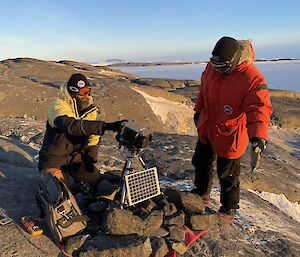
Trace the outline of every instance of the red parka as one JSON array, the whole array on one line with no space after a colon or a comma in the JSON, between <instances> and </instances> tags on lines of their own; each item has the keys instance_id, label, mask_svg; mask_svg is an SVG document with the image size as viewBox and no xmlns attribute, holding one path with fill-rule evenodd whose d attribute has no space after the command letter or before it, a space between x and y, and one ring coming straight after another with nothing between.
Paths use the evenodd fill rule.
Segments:
<instances>
[{"instance_id":1,"label":"red parka","mask_svg":"<svg viewBox=\"0 0 300 257\"><path fill-rule=\"evenodd\" d=\"M254 52L251 43L247 40L239 41L242 47L242 54L239 62L236 68L228 75L223 75L217 71L209 62L201 77L200 89L194 110L199 113L198 128L198 136L202 143L206 144L208 139L215 153L223 158L234 159L241 157L247 148L248 140L255 137L262 138L268 140L268 126L272 109L269 92L264 78L254 65Z\"/></svg>"}]
</instances>

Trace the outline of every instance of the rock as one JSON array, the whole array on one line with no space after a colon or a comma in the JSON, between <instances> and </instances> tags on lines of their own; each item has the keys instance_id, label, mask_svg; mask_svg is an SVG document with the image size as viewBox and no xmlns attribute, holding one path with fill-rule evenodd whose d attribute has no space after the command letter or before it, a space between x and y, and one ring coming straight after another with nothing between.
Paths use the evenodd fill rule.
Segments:
<instances>
[{"instance_id":1,"label":"rock","mask_svg":"<svg viewBox=\"0 0 300 257\"><path fill-rule=\"evenodd\" d=\"M169 232L170 233L169 238L172 239L179 241L183 241L185 237L185 233L183 227L184 226L172 225L167 228Z\"/></svg>"},{"instance_id":2,"label":"rock","mask_svg":"<svg viewBox=\"0 0 300 257\"><path fill-rule=\"evenodd\" d=\"M169 202L173 203L178 207L182 209L183 207L181 199L180 191L179 190L171 189L168 188L163 191L164 193L164 194Z\"/></svg>"},{"instance_id":3,"label":"rock","mask_svg":"<svg viewBox=\"0 0 300 257\"><path fill-rule=\"evenodd\" d=\"M170 216L176 213L177 211L177 210L176 206L172 203L167 203L163 208L164 215L166 216Z\"/></svg>"},{"instance_id":4,"label":"rock","mask_svg":"<svg viewBox=\"0 0 300 257\"><path fill-rule=\"evenodd\" d=\"M97 196L97 199L106 199L112 201L115 199L116 195L119 190L119 188L118 188L110 194Z\"/></svg>"},{"instance_id":5,"label":"rock","mask_svg":"<svg viewBox=\"0 0 300 257\"><path fill-rule=\"evenodd\" d=\"M70 237L67 238L64 244L64 249L67 254L71 254L72 255L74 251L78 250L84 243L85 241L89 239L90 235L88 234L86 235L78 235Z\"/></svg>"},{"instance_id":6,"label":"rock","mask_svg":"<svg viewBox=\"0 0 300 257\"><path fill-rule=\"evenodd\" d=\"M103 179L105 179L112 183L116 184L121 182L122 180L120 176L112 172L108 171L107 171L103 173L102 178Z\"/></svg>"},{"instance_id":7,"label":"rock","mask_svg":"<svg viewBox=\"0 0 300 257\"><path fill-rule=\"evenodd\" d=\"M168 242L171 248L176 252L183 255L187 250L187 249L186 245L182 242L174 241L171 240Z\"/></svg>"},{"instance_id":8,"label":"rock","mask_svg":"<svg viewBox=\"0 0 300 257\"><path fill-rule=\"evenodd\" d=\"M141 227L143 226L143 222L142 219L137 216L132 214L132 212L128 210L115 208L111 208L105 216L102 225L103 229L108 233L115 235L125 235L137 233L141 231Z\"/></svg>"},{"instance_id":9,"label":"rock","mask_svg":"<svg viewBox=\"0 0 300 257\"><path fill-rule=\"evenodd\" d=\"M179 211L179 212L169 217L166 217L164 221L164 225L177 225L181 227L185 224L185 215L183 211Z\"/></svg>"},{"instance_id":10,"label":"rock","mask_svg":"<svg viewBox=\"0 0 300 257\"><path fill-rule=\"evenodd\" d=\"M142 235L149 236L156 235L158 229L159 229L163 222L163 213L162 211L154 210L150 215L143 223L143 232L141 233L137 233Z\"/></svg>"},{"instance_id":11,"label":"rock","mask_svg":"<svg viewBox=\"0 0 300 257\"><path fill-rule=\"evenodd\" d=\"M169 201L175 204L178 208L186 210L187 212L194 213L203 213L205 209L202 199L199 195L191 193L185 192L181 192L177 190L171 189L165 189L164 193Z\"/></svg>"},{"instance_id":12,"label":"rock","mask_svg":"<svg viewBox=\"0 0 300 257\"><path fill-rule=\"evenodd\" d=\"M119 188L119 186L111 183L110 181L106 179L102 179L99 183L97 187L98 191L98 194L99 196L104 195L108 195L112 194L115 190Z\"/></svg>"},{"instance_id":13,"label":"rock","mask_svg":"<svg viewBox=\"0 0 300 257\"><path fill-rule=\"evenodd\" d=\"M164 194L163 193L151 199L156 205L156 209L161 210L163 210L164 207L169 204L169 202ZM154 166L156 165L154 164L153 164Z\"/></svg>"},{"instance_id":14,"label":"rock","mask_svg":"<svg viewBox=\"0 0 300 257\"><path fill-rule=\"evenodd\" d=\"M155 237L151 237L150 240L151 242L152 252L151 256L156 257L165 257L169 250L167 245L164 239L163 238Z\"/></svg>"},{"instance_id":15,"label":"rock","mask_svg":"<svg viewBox=\"0 0 300 257\"><path fill-rule=\"evenodd\" d=\"M166 234L166 232L162 230L159 230L162 224L163 220L163 213L160 211L154 211L144 220L137 216L132 214L132 212L128 210L115 208L111 208L108 212L103 221L102 226L104 230L108 233L115 235L120 235L137 234L141 236L153 236L157 235L158 231L163 234Z\"/></svg>"},{"instance_id":16,"label":"rock","mask_svg":"<svg viewBox=\"0 0 300 257\"><path fill-rule=\"evenodd\" d=\"M120 187L118 185L110 183L111 182L106 179L102 179L99 183L97 187L97 194L96 198L99 199L107 199L111 201L113 201L116 195L116 194L120 189Z\"/></svg>"},{"instance_id":17,"label":"rock","mask_svg":"<svg viewBox=\"0 0 300 257\"><path fill-rule=\"evenodd\" d=\"M108 208L108 204L109 205L107 201L98 201L96 202L95 202L89 205L87 209L89 213L90 212L98 212L102 213L103 212Z\"/></svg>"},{"instance_id":18,"label":"rock","mask_svg":"<svg viewBox=\"0 0 300 257\"><path fill-rule=\"evenodd\" d=\"M135 235L118 236L106 235L99 235L87 241L79 251L79 257L125 257L123 256L132 257L149 257L152 251L150 240L148 237L142 237Z\"/></svg>"},{"instance_id":19,"label":"rock","mask_svg":"<svg viewBox=\"0 0 300 257\"><path fill-rule=\"evenodd\" d=\"M189 212L196 213L203 213L205 209L202 199L199 195L191 193L182 192L181 194L181 198L182 204L185 210Z\"/></svg>"},{"instance_id":20,"label":"rock","mask_svg":"<svg viewBox=\"0 0 300 257\"><path fill-rule=\"evenodd\" d=\"M169 232L165 229L161 227L160 227L150 236L157 237L165 237L169 235Z\"/></svg>"},{"instance_id":21,"label":"rock","mask_svg":"<svg viewBox=\"0 0 300 257\"><path fill-rule=\"evenodd\" d=\"M156 203L150 199L148 200L147 200L143 202L140 204L139 203L139 207L141 207L145 209L146 211L150 212L156 208Z\"/></svg>"},{"instance_id":22,"label":"rock","mask_svg":"<svg viewBox=\"0 0 300 257\"><path fill-rule=\"evenodd\" d=\"M192 215L190 218L190 222L192 226L192 229L197 230L203 230L211 227L217 224L218 222L218 214L209 214L205 215Z\"/></svg>"}]
</instances>

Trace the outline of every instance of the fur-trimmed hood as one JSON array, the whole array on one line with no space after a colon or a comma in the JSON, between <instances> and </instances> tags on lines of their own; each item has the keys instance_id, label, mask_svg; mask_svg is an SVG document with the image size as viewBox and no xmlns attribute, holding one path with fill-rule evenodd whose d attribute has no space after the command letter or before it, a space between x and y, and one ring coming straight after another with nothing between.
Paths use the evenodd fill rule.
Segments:
<instances>
[{"instance_id":1,"label":"fur-trimmed hood","mask_svg":"<svg viewBox=\"0 0 300 257\"><path fill-rule=\"evenodd\" d=\"M242 70L254 62L255 56L254 50L252 45L251 40L247 39L249 40L240 40L238 41L242 48L241 55L240 59L237 65L237 69L240 70Z\"/></svg>"},{"instance_id":2,"label":"fur-trimmed hood","mask_svg":"<svg viewBox=\"0 0 300 257\"><path fill-rule=\"evenodd\" d=\"M59 95L60 99L64 100L65 101L71 105L73 105L73 100L69 92L68 91L67 87L67 83L62 83L60 86L59 91Z\"/></svg>"},{"instance_id":3,"label":"fur-trimmed hood","mask_svg":"<svg viewBox=\"0 0 300 257\"><path fill-rule=\"evenodd\" d=\"M59 92L59 99L67 103L72 110L76 116L74 117L80 118L79 109L76 99L71 96L69 92L67 87L67 83L63 83L60 85ZM88 112L92 109L96 108L99 112L98 108L93 105L93 98L86 110Z\"/></svg>"}]
</instances>

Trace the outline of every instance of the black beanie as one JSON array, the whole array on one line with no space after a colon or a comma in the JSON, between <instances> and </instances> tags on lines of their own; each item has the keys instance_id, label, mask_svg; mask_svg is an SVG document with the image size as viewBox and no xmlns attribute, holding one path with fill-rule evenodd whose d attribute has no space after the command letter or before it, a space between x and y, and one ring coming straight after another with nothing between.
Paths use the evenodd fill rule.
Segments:
<instances>
[{"instance_id":1,"label":"black beanie","mask_svg":"<svg viewBox=\"0 0 300 257\"><path fill-rule=\"evenodd\" d=\"M235 64L236 65L241 55L241 47L237 40L233 38L229 37L222 37L216 44L212 52L213 58L212 56L212 61L216 63L223 63L228 61Z\"/></svg>"},{"instance_id":2,"label":"black beanie","mask_svg":"<svg viewBox=\"0 0 300 257\"><path fill-rule=\"evenodd\" d=\"M91 88L91 86L89 82L88 81L85 76L79 73L77 74L73 74L68 81L67 86L69 92L71 92L78 93L81 88L87 87Z\"/></svg>"}]
</instances>

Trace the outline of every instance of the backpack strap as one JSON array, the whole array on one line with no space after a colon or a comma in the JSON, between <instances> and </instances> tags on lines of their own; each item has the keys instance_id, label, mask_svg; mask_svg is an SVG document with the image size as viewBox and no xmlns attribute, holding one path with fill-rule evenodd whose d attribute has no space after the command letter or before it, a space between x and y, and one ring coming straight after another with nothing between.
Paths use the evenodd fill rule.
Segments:
<instances>
[{"instance_id":1,"label":"backpack strap","mask_svg":"<svg viewBox=\"0 0 300 257\"><path fill-rule=\"evenodd\" d=\"M68 220L70 222L81 222L88 221L90 220L88 216L86 215L77 215L73 217Z\"/></svg>"},{"instance_id":2,"label":"backpack strap","mask_svg":"<svg viewBox=\"0 0 300 257\"><path fill-rule=\"evenodd\" d=\"M61 227L66 228L68 227L75 222L84 222L89 221L89 220L88 216L84 215L76 215L70 218L68 218L65 214L62 218L57 221L57 222Z\"/></svg>"}]
</instances>

